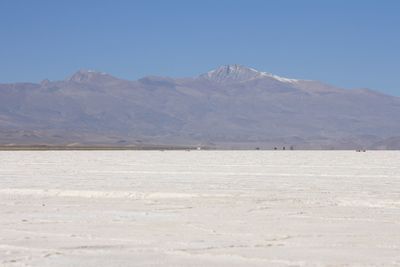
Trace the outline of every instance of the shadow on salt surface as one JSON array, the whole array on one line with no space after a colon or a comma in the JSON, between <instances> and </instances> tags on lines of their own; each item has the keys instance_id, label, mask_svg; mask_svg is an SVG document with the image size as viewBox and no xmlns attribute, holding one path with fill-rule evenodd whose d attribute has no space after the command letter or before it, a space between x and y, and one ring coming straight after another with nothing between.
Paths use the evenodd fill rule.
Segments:
<instances>
[{"instance_id":1,"label":"shadow on salt surface","mask_svg":"<svg viewBox=\"0 0 400 267\"><path fill-rule=\"evenodd\" d=\"M162 192L156 192L146 193L142 192L122 191L104 191L82 190L70 190L48 189L33 189L19 188L17 189L9 188L7 189L0 189L0 194L15 196L24 196L47 197L68 197L91 198L133 199L165 199L188 198L215 197L229 197L232 195L224 194L194 194L184 193Z\"/></svg>"}]
</instances>

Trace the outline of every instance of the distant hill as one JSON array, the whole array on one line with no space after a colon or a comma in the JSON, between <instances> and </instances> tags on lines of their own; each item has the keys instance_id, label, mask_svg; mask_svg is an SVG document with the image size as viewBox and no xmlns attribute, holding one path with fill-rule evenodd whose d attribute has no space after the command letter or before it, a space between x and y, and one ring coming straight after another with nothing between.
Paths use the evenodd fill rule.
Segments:
<instances>
[{"instance_id":1,"label":"distant hill","mask_svg":"<svg viewBox=\"0 0 400 267\"><path fill-rule=\"evenodd\" d=\"M84 70L79 71L63 81L44 81L39 84L29 83L0 84L0 145L100 145L133 146L147 144L205 146L219 148L249 148L272 149L292 146L296 149L400 149L400 98L383 94L367 89L353 90L341 89L316 81L285 78L239 65L226 65L192 78L145 77L135 81L119 79L106 73Z\"/></svg>"}]
</instances>

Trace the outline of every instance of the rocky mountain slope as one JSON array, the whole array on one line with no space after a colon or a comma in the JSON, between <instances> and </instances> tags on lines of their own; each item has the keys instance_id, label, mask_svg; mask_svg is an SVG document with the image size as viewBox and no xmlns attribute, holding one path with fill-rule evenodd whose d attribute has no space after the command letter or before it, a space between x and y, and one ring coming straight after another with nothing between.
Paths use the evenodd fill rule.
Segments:
<instances>
[{"instance_id":1,"label":"rocky mountain slope","mask_svg":"<svg viewBox=\"0 0 400 267\"><path fill-rule=\"evenodd\" d=\"M400 149L400 98L386 95L368 89L354 90L341 89L316 81L290 79L238 65L226 65L194 78L145 77L136 81L123 80L101 72L82 70L62 81L44 81L39 84L30 83L0 84L0 143L4 145L10 144L29 145L35 144L82 145L114 145L118 146L152 144L181 145L200 145L219 148L259 148L266 149L288 147L292 146L296 149L350 149L359 148Z\"/></svg>"}]
</instances>

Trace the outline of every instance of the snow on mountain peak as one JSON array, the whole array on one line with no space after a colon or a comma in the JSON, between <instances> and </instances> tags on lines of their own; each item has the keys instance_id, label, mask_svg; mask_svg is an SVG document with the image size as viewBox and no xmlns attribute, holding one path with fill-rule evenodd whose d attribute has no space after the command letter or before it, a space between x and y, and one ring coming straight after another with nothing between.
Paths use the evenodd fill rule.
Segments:
<instances>
[{"instance_id":1,"label":"snow on mountain peak","mask_svg":"<svg viewBox=\"0 0 400 267\"><path fill-rule=\"evenodd\" d=\"M294 79L288 78L283 77L269 73L265 72L262 72L263 75L266 76L270 77L277 80L281 82L288 83L295 83L299 81L298 79Z\"/></svg>"},{"instance_id":2,"label":"snow on mountain peak","mask_svg":"<svg viewBox=\"0 0 400 267\"><path fill-rule=\"evenodd\" d=\"M217 68L217 69L210 71L205 74L201 75L201 77L218 82L238 82L247 80L259 77L261 73L256 70L242 66L242 65L235 64L233 65L225 65Z\"/></svg>"},{"instance_id":3,"label":"snow on mountain peak","mask_svg":"<svg viewBox=\"0 0 400 267\"><path fill-rule=\"evenodd\" d=\"M260 78L266 77L274 79L280 82L289 83L294 83L299 80L282 77L266 72L262 72L255 69L244 66L237 64L232 65L225 65L201 75L200 77L217 82L238 82L250 80Z\"/></svg>"}]
</instances>

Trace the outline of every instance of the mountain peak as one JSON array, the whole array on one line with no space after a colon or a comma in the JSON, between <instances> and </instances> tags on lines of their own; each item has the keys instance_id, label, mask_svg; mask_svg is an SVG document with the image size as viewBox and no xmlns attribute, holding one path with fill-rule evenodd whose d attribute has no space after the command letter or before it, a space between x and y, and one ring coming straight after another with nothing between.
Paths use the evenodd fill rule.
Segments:
<instances>
[{"instance_id":1,"label":"mountain peak","mask_svg":"<svg viewBox=\"0 0 400 267\"><path fill-rule=\"evenodd\" d=\"M221 66L202 75L200 77L217 82L223 83L228 82L228 83L233 82L239 82L246 81L259 78L271 78L280 82L289 83L293 83L299 80L281 77L267 72L258 71L256 69L237 64L233 64L231 65L225 65Z\"/></svg>"},{"instance_id":2,"label":"mountain peak","mask_svg":"<svg viewBox=\"0 0 400 267\"><path fill-rule=\"evenodd\" d=\"M248 80L259 77L262 73L254 69L250 68L238 64L234 64L232 65L225 65L221 66L214 70L212 70L200 76L203 78L218 82L238 82Z\"/></svg>"},{"instance_id":3,"label":"mountain peak","mask_svg":"<svg viewBox=\"0 0 400 267\"><path fill-rule=\"evenodd\" d=\"M81 69L75 73L70 77L66 80L73 82L81 83L85 82L89 82L104 81L105 78L108 79L113 77L107 73L90 70Z\"/></svg>"}]
</instances>

